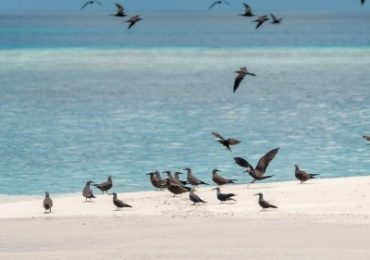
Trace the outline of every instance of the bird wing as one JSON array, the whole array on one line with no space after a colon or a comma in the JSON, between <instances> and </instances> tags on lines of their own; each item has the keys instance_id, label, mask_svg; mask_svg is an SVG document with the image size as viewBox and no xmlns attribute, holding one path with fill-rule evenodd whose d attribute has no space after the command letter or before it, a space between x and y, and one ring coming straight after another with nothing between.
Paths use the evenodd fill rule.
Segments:
<instances>
[{"instance_id":1,"label":"bird wing","mask_svg":"<svg viewBox=\"0 0 370 260\"><path fill-rule=\"evenodd\" d=\"M256 27L257 30L264 22L265 21L263 21L258 21L258 23Z\"/></svg>"},{"instance_id":2,"label":"bird wing","mask_svg":"<svg viewBox=\"0 0 370 260\"><path fill-rule=\"evenodd\" d=\"M251 8L248 4L244 3L243 4L246 10L250 10Z\"/></svg>"},{"instance_id":3,"label":"bird wing","mask_svg":"<svg viewBox=\"0 0 370 260\"><path fill-rule=\"evenodd\" d=\"M279 150L279 148L275 148L267 153L263 156L261 157L256 167L256 171L257 170L262 173L262 176L265 172L265 171L269 164L275 157Z\"/></svg>"},{"instance_id":4,"label":"bird wing","mask_svg":"<svg viewBox=\"0 0 370 260\"><path fill-rule=\"evenodd\" d=\"M124 9L122 5L118 3L115 3L115 4L117 8L117 9L122 10Z\"/></svg>"},{"instance_id":5,"label":"bird wing","mask_svg":"<svg viewBox=\"0 0 370 260\"><path fill-rule=\"evenodd\" d=\"M92 1L95 3L100 4L98 5L102 6L102 3L99 1Z\"/></svg>"},{"instance_id":6,"label":"bird wing","mask_svg":"<svg viewBox=\"0 0 370 260\"><path fill-rule=\"evenodd\" d=\"M365 0L361 0L361 1L362 6L365 2Z\"/></svg>"},{"instance_id":7,"label":"bird wing","mask_svg":"<svg viewBox=\"0 0 370 260\"><path fill-rule=\"evenodd\" d=\"M270 15L273 20L273 21L277 21L278 19L271 13Z\"/></svg>"},{"instance_id":8,"label":"bird wing","mask_svg":"<svg viewBox=\"0 0 370 260\"><path fill-rule=\"evenodd\" d=\"M244 77L244 75L240 74L236 77L234 84L234 87L233 92L235 93Z\"/></svg>"},{"instance_id":9,"label":"bird wing","mask_svg":"<svg viewBox=\"0 0 370 260\"><path fill-rule=\"evenodd\" d=\"M212 135L219 139L224 140L224 139L221 134L220 134L216 132L212 132Z\"/></svg>"},{"instance_id":10,"label":"bird wing","mask_svg":"<svg viewBox=\"0 0 370 260\"><path fill-rule=\"evenodd\" d=\"M240 141L236 139L230 138L228 140L227 138L227 143L230 145L236 145L240 143Z\"/></svg>"},{"instance_id":11,"label":"bird wing","mask_svg":"<svg viewBox=\"0 0 370 260\"><path fill-rule=\"evenodd\" d=\"M248 168L253 169L253 166L243 158L239 157L234 157L234 159L235 163L244 168Z\"/></svg>"},{"instance_id":12,"label":"bird wing","mask_svg":"<svg viewBox=\"0 0 370 260\"><path fill-rule=\"evenodd\" d=\"M214 2L213 2L209 8L210 9L211 9L219 2L216 1Z\"/></svg>"},{"instance_id":13,"label":"bird wing","mask_svg":"<svg viewBox=\"0 0 370 260\"><path fill-rule=\"evenodd\" d=\"M128 29L129 29L137 22L133 21L130 21L130 23L128 27Z\"/></svg>"},{"instance_id":14,"label":"bird wing","mask_svg":"<svg viewBox=\"0 0 370 260\"><path fill-rule=\"evenodd\" d=\"M81 8L82 11L86 6L90 4L90 1L87 1Z\"/></svg>"}]
</instances>

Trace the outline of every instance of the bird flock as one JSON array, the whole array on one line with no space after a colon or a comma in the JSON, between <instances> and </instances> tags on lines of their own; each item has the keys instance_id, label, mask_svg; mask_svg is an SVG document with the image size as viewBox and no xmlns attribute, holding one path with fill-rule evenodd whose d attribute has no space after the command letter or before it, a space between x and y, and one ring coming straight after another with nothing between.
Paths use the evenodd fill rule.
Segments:
<instances>
[{"instance_id":1,"label":"bird flock","mask_svg":"<svg viewBox=\"0 0 370 260\"><path fill-rule=\"evenodd\" d=\"M166 174L168 178L163 178L158 170L147 173L149 177L151 185L158 191L162 191L166 189L175 196L179 194L189 193L189 199L193 204L208 203L201 199L195 192L195 187L202 185L209 185L209 183L205 182L194 175L190 168L183 168L187 176L186 180L181 180L180 175L185 174L179 171L172 172L168 170L161 172ZM265 175L268 166L279 152L279 148L274 148L262 156L254 167L245 159L241 157L233 157L234 162L244 170L252 179L251 183L273 177L275 175ZM107 181L97 184L90 180L87 181L82 191L82 196L85 198L85 202L89 202L95 198L91 185L95 187L104 193L114 196L112 201L117 210L124 208L130 208L133 207L118 198L117 192L107 193L113 186L112 176L108 176ZM229 201L236 202L235 193L222 193L220 187L227 184L234 184L237 180L224 177L220 174L221 170L217 169L212 169L212 181L218 186L212 189L216 191L216 198L222 204ZM224 146L228 151L232 152L231 147L239 144L242 142L234 138L225 138L220 134L216 132L210 133L215 137L217 142ZM234 72L238 74L235 79L233 88L233 92L236 92L244 78L249 75L255 77L257 74L251 73L245 66ZM320 174L310 174L301 169L295 163L295 177L299 180L301 184ZM52 213L53 202L50 196L49 192L45 192L45 197L43 201L43 206L46 213ZM258 199L258 203L263 210L270 208L278 208L265 200L262 193L257 193ZM269 15L262 15L251 21L256 23L256 29L260 28L265 22L270 20ZM134 25L143 19L139 15L135 15L124 22L129 24L127 29L131 29ZM115 2L116 10L114 16L121 17L127 16L123 5ZM246 17L254 17L255 15L250 5L243 3L244 9L244 13L239 15ZM209 10L213 9L216 5L231 5L227 0L218 0L211 3ZM81 6L82 11L90 5L104 5L99 1L87 1ZM271 24L280 24L283 18L278 18L271 13ZM365 140L370 141L370 136L364 135ZM361 0L361 5L365 4L365 0Z\"/></svg>"}]
</instances>

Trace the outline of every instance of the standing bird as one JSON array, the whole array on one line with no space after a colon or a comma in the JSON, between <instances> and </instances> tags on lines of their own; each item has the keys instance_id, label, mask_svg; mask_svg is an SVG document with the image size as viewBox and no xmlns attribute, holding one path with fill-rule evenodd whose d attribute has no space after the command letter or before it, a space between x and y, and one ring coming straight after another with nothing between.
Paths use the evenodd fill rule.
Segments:
<instances>
[{"instance_id":1,"label":"standing bird","mask_svg":"<svg viewBox=\"0 0 370 260\"><path fill-rule=\"evenodd\" d=\"M218 0L216 1L215 1L210 5L209 10L213 8L215 5L224 3L225 4L229 5L230 7L230 3L228 1L224 0Z\"/></svg>"},{"instance_id":2,"label":"standing bird","mask_svg":"<svg viewBox=\"0 0 370 260\"><path fill-rule=\"evenodd\" d=\"M136 16L133 16L128 20L124 22L128 22L129 23L128 30L134 25L141 20L144 20L138 15L134 15Z\"/></svg>"},{"instance_id":3,"label":"standing bird","mask_svg":"<svg viewBox=\"0 0 370 260\"><path fill-rule=\"evenodd\" d=\"M186 181L180 180L179 174L180 175L181 174L184 174L180 172L176 172L175 171L174 176L182 185L185 185L189 183Z\"/></svg>"},{"instance_id":4,"label":"standing bird","mask_svg":"<svg viewBox=\"0 0 370 260\"><path fill-rule=\"evenodd\" d=\"M255 196L259 196L259 198L258 202L261 207L262 207L262 211L263 211L268 208L279 208L271 204L263 199L263 195L262 193L258 193L256 194L255 195Z\"/></svg>"},{"instance_id":5,"label":"standing bird","mask_svg":"<svg viewBox=\"0 0 370 260\"><path fill-rule=\"evenodd\" d=\"M167 186L167 179L169 178L163 179L162 178L159 171L155 171L154 173L158 181L158 185L163 188L166 188Z\"/></svg>"},{"instance_id":6,"label":"standing bird","mask_svg":"<svg viewBox=\"0 0 370 260\"><path fill-rule=\"evenodd\" d=\"M206 202L202 200L199 196L194 193L194 188L191 188L190 191L189 195L189 199L193 202L193 206L194 205L198 203L206 203Z\"/></svg>"},{"instance_id":7,"label":"standing bird","mask_svg":"<svg viewBox=\"0 0 370 260\"><path fill-rule=\"evenodd\" d=\"M172 171L164 171L161 173L166 173L171 182L179 185L183 185L177 178L173 177L172 173L170 172Z\"/></svg>"},{"instance_id":8,"label":"standing bird","mask_svg":"<svg viewBox=\"0 0 370 260\"><path fill-rule=\"evenodd\" d=\"M239 144L240 142L239 140L231 138L226 139L222 137L219 133L215 132L212 132L212 135L216 137L217 141L224 146L231 152L232 152L230 146Z\"/></svg>"},{"instance_id":9,"label":"standing bird","mask_svg":"<svg viewBox=\"0 0 370 260\"><path fill-rule=\"evenodd\" d=\"M231 197L233 197L236 195L233 193L221 193L221 192L219 187L216 188L212 189L215 190L217 190L217 198L220 202L221 200L221 204L225 202L226 201L237 201Z\"/></svg>"},{"instance_id":10,"label":"standing bird","mask_svg":"<svg viewBox=\"0 0 370 260\"><path fill-rule=\"evenodd\" d=\"M256 76L256 74L248 72L247 68L245 67L241 67L239 71L235 71L235 73L238 73L238 75L235 80L234 82L234 86L233 93L235 93L239 86L241 82L244 78L247 75Z\"/></svg>"},{"instance_id":11,"label":"standing bird","mask_svg":"<svg viewBox=\"0 0 370 260\"><path fill-rule=\"evenodd\" d=\"M91 198L96 198L93 193L93 192L90 187L90 184L94 183L91 181L87 181L82 193L83 197L87 198L86 199L86 203L88 198L91 202Z\"/></svg>"},{"instance_id":12,"label":"standing bird","mask_svg":"<svg viewBox=\"0 0 370 260\"><path fill-rule=\"evenodd\" d=\"M117 194L116 193L113 193L109 195L113 195L113 204L117 207L117 211L118 211L122 208L126 207L130 207L131 208L132 206L128 204L125 203L117 198Z\"/></svg>"},{"instance_id":13,"label":"standing bird","mask_svg":"<svg viewBox=\"0 0 370 260\"><path fill-rule=\"evenodd\" d=\"M264 16L260 16L255 20L251 22L256 22L257 24L256 29L257 29L264 23L269 20L268 16L266 15L262 15Z\"/></svg>"},{"instance_id":14,"label":"standing bird","mask_svg":"<svg viewBox=\"0 0 370 260\"><path fill-rule=\"evenodd\" d=\"M102 3L99 1L87 1L81 8L82 11L87 5L97 4L101 6L102 6Z\"/></svg>"},{"instance_id":15,"label":"standing bird","mask_svg":"<svg viewBox=\"0 0 370 260\"><path fill-rule=\"evenodd\" d=\"M113 185L111 176L108 176L107 182L106 180L105 182L98 184L93 184L93 186L97 187L99 189L103 192L104 195L105 192L109 192L107 191L112 188Z\"/></svg>"},{"instance_id":16,"label":"standing bird","mask_svg":"<svg viewBox=\"0 0 370 260\"><path fill-rule=\"evenodd\" d=\"M275 148L267 153L263 156L260 159L255 169L253 166L244 159L240 157L234 157L234 159L235 163L244 168L246 168L245 172L248 172L250 176L254 179L251 183L253 183L257 180L261 180L269 178L274 176L275 175L265 176L264 175L266 170L269 164L275 157L279 150L279 148Z\"/></svg>"},{"instance_id":17,"label":"standing bird","mask_svg":"<svg viewBox=\"0 0 370 260\"><path fill-rule=\"evenodd\" d=\"M215 168L212 172L212 178L213 182L217 183L216 184L220 186L226 184L232 183L233 184L235 180L231 179L229 179L225 178L218 174L218 172L222 172L220 170L216 169Z\"/></svg>"},{"instance_id":18,"label":"standing bird","mask_svg":"<svg viewBox=\"0 0 370 260\"><path fill-rule=\"evenodd\" d=\"M244 3L243 3L245 10L244 8L244 13L239 15L242 15L240 16L253 17L254 15L252 9L248 4Z\"/></svg>"},{"instance_id":19,"label":"standing bird","mask_svg":"<svg viewBox=\"0 0 370 260\"><path fill-rule=\"evenodd\" d=\"M46 214L49 209L49 213L51 213L51 209L53 206L53 202L51 198L50 197L49 192L45 192L45 197L43 201L43 206L45 210L45 212Z\"/></svg>"},{"instance_id":20,"label":"standing bird","mask_svg":"<svg viewBox=\"0 0 370 260\"><path fill-rule=\"evenodd\" d=\"M124 8L121 4L117 3L115 3L116 9L116 14L113 16L122 17L126 16L124 9Z\"/></svg>"},{"instance_id":21,"label":"standing bird","mask_svg":"<svg viewBox=\"0 0 370 260\"><path fill-rule=\"evenodd\" d=\"M165 183L162 182L160 185L160 183L155 173L156 172L149 172L151 173L147 173L146 175L150 175L150 179L151 183L155 189L156 188L157 190L161 190L165 188L166 187Z\"/></svg>"},{"instance_id":22,"label":"standing bird","mask_svg":"<svg viewBox=\"0 0 370 260\"><path fill-rule=\"evenodd\" d=\"M272 19L271 25L272 24L278 24L282 22L283 18L279 18L275 17L272 13L270 15Z\"/></svg>"},{"instance_id":23,"label":"standing bird","mask_svg":"<svg viewBox=\"0 0 370 260\"><path fill-rule=\"evenodd\" d=\"M189 192L191 188L189 187L183 186L176 183L171 182L171 181L169 178L165 181L167 181L167 188L170 192L174 194L174 198L176 194L180 194L182 193Z\"/></svg>"},{"instance_id":24,"label":"standing bird","mask_svg":"<svg viewBox=\"0 0 370 260\"><path fill-rule=\"evenodd\" d=\"M187 179L188 183L192 185L193 186L197 186L201 184L210 185L200 180L192 174L192 172L190 168L185 168L182 170L186 170L187 172Z\"/></svg>"},{"instance_id":25,"label":"standing bird","mask_svg":"<svg viewBox=\"0 0 370 260\"><path fill-rule=\"evenodd\" d=\"M320 175L318 174L310 174L300 169L298 165L295 165L295 177L302 182L301 183L301 184L306 181L310 179L314 178L314 176Z\"/></svg>"}]
</instances>

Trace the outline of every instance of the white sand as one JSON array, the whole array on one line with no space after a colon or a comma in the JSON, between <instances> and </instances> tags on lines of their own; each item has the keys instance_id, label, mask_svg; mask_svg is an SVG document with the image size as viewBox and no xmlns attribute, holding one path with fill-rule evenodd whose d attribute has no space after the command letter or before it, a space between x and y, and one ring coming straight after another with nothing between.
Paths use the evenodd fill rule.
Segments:
<instances>
[{"instance_id":1,"label":"white sand","mask_svg":"<svg viewBox=\"0 0 370 260\"><path fill-rule=\"evenodd\" d=\"M81 195L70 195L62 197L56 197L51 194L55 206L52 214L44 214L41 197L21 201L17 198L0 199L0 259L81 259L87 257L92 259L202 259L211 257L218 259L230 258L247 259L341 259L370 259L370 177L356 177L352 178L324 179L313 180L301 185L297 181L289 182L264 183L249 185L231 185L222 187L222 191L236 193L237 203L220 204L216 199L215 191L208 187L198 189L197 194L209 203L202 205L192 206L187 194L175 198L167 191L117 194L120 198L134 207L116 212L110 195L100 195L92 203L85 203ZM261 212L254 193L263 192L266 199L280 208Z\"/></svg>"}]
</instances>

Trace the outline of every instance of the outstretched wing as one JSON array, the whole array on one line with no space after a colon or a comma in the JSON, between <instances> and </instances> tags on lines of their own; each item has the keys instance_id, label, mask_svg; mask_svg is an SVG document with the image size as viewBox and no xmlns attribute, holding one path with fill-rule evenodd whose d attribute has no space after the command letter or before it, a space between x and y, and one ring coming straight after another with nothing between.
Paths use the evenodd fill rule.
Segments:
<instances>
[{"instance_id":1,"label":"outstretched wing","mask_svg":"<svg viewBox=\"0 0 370 260\"><path fill-rule=\"evenodd\" d=\"M81 8L82 11L86 6L90 4L90 1L87 1Z\"/></svg>"},{"instance_id":2,"label":"outstretched wing","mask_svg":"<svg viewBox=\"0 0 370 260\"><path fill-rule=\"evenodd\" d=\"M213 2L209 8L210 9L211 9L219 2L216 1L214 2Z\"/></svg>"},{"instance_id":3,"label":"outstretched wing","mask_svg":"<svg viewBox=\"0 0 370 260\"><path fill-rule=\"evenodd\" d=\"M224 139L220 134L216 132L212 132L212 135L219 139L224 140Z\"/></svg>"},{"instance_id":4,"label":"outstretched wing","mask_svg":"<svg viewBox=\"0 0 370 260\"><path fill-rule=\"evenodd\" d=\"M227 138L227 143L230 145L236 145L240 143L240 141L236 139L230 138L228 140Z\"/></svg>"},{"instance_id":5,"label":"outstretched wing","mask_svg":"<svg viewBox=\"0 0 370 260\"><path fill-rule=\"evenodd\" d=\"M234 82L234 86L233 91L235 93L239 86L242 80L244 79L244 75L240 74L236 77L236 78Z\"/></svg>"},{"instance_id":6,"label":"outstretched wing","mask_svg":"<svg viewBox=\"0 0 370 260\"><path fill-rule=\"evenodd\" d=\"M264 173L269 164L275 157L279 150L279 148L275 148L267 153L263 156L261 157L256 167L256 171L257 170L262 173Z\"/></svg>"},{"instance_id":7,"label":"outstretched wing","mask_svg":"<svg viewBox=\"0 0 370 260\"><path fill-rule=\"evenodd\" d=\"M239 157L234 157L234 159L235 163L244 168L248 168L253 169L253 166L243 158Z\"/></svg>"}]
</instances>

